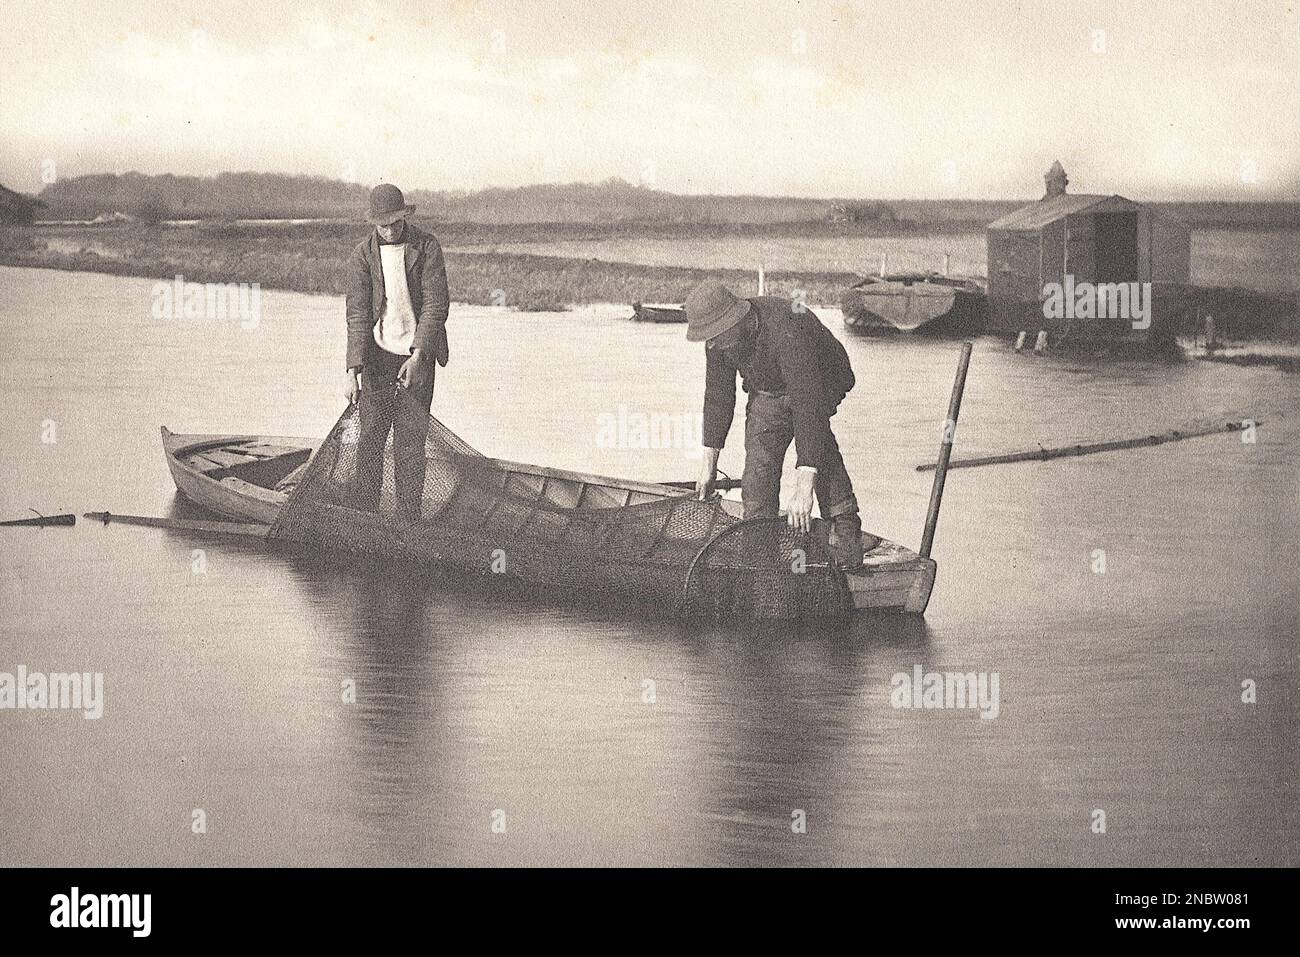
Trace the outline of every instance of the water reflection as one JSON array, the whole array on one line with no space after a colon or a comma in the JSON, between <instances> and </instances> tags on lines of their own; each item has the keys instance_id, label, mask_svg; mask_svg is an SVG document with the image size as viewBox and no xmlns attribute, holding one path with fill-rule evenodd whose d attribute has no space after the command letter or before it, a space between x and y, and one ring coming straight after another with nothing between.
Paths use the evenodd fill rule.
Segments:
<instances>
[{"instance_id":1,"label":"water reflection","mask_svg":"<svg viewBox=\"0 0 1300 957\"><path fill-rule=\"evenodd\" d=\"M1255 445L1221 436L1064 462L959 471L950 477L936 547L939 576L926 620L865 616L843 626L706 627L477 582L376 572L345 556L308 555L250 540L113 526L4 531L5 664L106 671L106 714L98 723L32 714L0 716L0 751L25 773L0 779L0 858L24 863L171 864L419 863L528 864L777 862L1295 864L1300 837L1294 793L1298 595L1300 380L1270 370L1196 364L1102 366L1020 356L987 339L976 344L958 444L963 455L1110 438L1217 416L1263 419ZM155 430L322 435L338 416L333 390L344 340L339 300L268 292L257 331L207 324L163 325L149 317L150 281L3 269L8 338L0 369L10 413L0 421L6 513L108 510L210 518L175 495ZM439 417L489 455L646 479L688 477L699 466L679 449L611 448L596 442L599 416L620 406L680 414L698 409L702 358L677 330L620 322L591 310L544 317L458 307L458 364L434 397ZM908 545L918 541L930 481L912 467L933 457L956 356L953 343L848 340L859 382L837 423L870 530ZM1000 717L891 709L889 676L918 666L1001 672ZM537 362L536 341L562 360L572 386L556 401L502 401L502 383L525 395L553 395L553 365ZM190 841L188 808L207 806L216 825L205 843ZM1113 808L1114 831L1100 843L1086 825L1093 807ZM37 441L45 418L59 422L59 444ZM1243 677L1261 688L1257 705L1239 702ZM807 812L807 834L790 831L793 810ZM493 810L506 812L508 832L491 832ZM65 324L24 322L33 314L60 314ZM206 552L207 575L192 573L195 549ZM356 704L340 700L346 679L356 680ZM68 361L66 341L96 344ZM1105 549L1107 574L1094 573L1095 550ZM739 442L722 465L739 472Z\"/></svg>"},{"instance_id":2,"label":"water reflection","mask_svg":"<svg viewBox=\"0 0 1300 957\"><path fill-rule=\"evenodd\" d=\"M446 722L439 720L447 695L432 659L440 645L438 616L432 611L437 598L397 575L372 574L295 554L289 560L310 605L326 614L328 653L337 657L341 688L344 735L340 741L338 759L350 769L346 779L351 788L350 811L362 825L362 840L388 850L392 863L406 863L408 855L418 860L419 847L391 839L395 822L399 834L417 835L449 783L445 778L446 762L437 758L448 747Z\"/></svg>"},{"instance_id":3,"label":"water reflection","mask_svg":"<svg viewBox=\"0 0 1300 957\"><path fill-rule=\"evenodd\" d=\"M693 670L712 678L711 694L725 704L703 717L699 734L706 768L697 805L701 836L709 837L705 860L729 864L828 861L833 842L824 840L845 807L856 803L856 789L867 787L877 768L856 767L851 794L843 794L845 769L856 763L849 755L872 744L879 731L865 720L870 705L865 694L878 649L859 632L860 621L832 636L821 630L763 627L713 632L701 646ZM870 629L872 639L924 643L924 626L900 619Z\"/></svg>"},{"instance_id":4,"label":"water reflection","mask_svg":"<svg viewBox=\"0 0 1300 957\"><path fill-rule=\"evenodd\" d=\"M338 659L337 673L355 676L357 703L344 709L338 761L349 767L349 812L364 824L358 837L377 858L392 863L463 861L489 851L510 862L540 851L485 843L484 812L519 805L526 797L513 790L520 740L501 746L491 728L500 717L482 714L477 700L490 686L512 688L510 709L531 717L515 730L547 772L535 799L576 813L567 829L625 831L628 815L649 815L641 824L670 841L642 854L711 862L796 860L834 850L818 837L794 839L791 814L798 808L822 830L845 806L846 744L859 751L876 731L864 723L873 656L879 646L924 650L929 629L918 617L861 617L829 633L823 624L723 626L662 620L629 620L612 648L609 635L618 610L505 596L508 612L550 636L537 648L489 655L491 673L479 673L470 662L499 642L488 630L501 620L502 593L485 583L441 582L436 570L415 571L386 563L277 548L312 611L325 653ZM562 642L567 666L576 669L617 656L656 662L619 691L618 719L602 730L603 748L571 765L565 733L572 720L552 682L530 680L554 665L545 651ZM652 769L640 794L619 796L619 782L633 754ZM637 708L659 727L665 752L646 754L643 721L626 719ZM493 794L492 809L465 799L475 792ZM552 841L583 843L581 834L550 833ZM668 784L673 801L663 806L653 799ZM600 696L600 677L577 695ZM516 826L527 834L534 822L523 816ZM850 787L865 786L858 768ZM602 853L576 862L611 859Z\"/></svg>"}]
</instances>

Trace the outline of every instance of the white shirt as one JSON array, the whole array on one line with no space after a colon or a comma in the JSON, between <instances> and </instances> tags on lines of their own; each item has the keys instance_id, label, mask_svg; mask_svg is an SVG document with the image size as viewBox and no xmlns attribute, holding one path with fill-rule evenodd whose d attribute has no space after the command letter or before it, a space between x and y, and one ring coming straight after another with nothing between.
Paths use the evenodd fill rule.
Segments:
<instances>
[{"instance_id":1,"label":"white shirt","mask_svg":"<svg viewBox=\"0 0 1300 957\"><path fill-rule=\"evenodd\" d=\"M400 355L409 355L413 343L416 326L416 318L413 311L405 268L406 243L398 244L380 244L381 267L384 279L385 297L384 309L374 328L375 343L388 352Z\"/></svg>"}]
</instances>

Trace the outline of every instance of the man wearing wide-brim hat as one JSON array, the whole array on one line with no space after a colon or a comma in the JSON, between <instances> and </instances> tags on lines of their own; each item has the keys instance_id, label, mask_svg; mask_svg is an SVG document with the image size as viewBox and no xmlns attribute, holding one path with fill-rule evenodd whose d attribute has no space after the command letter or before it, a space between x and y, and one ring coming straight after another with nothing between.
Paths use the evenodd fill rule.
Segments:
<instances>
[{"instance_id":1,"label":"man wearing wide-brim hat","mask_svg":"<svg viewBox=\"0 0 1300 957\"><path fill-rule=\"evenodd\" d=\"M374 511L379 506L383 475L383 452L390 429L393 435L395 498L398 513L409 520L419 519L425 469L424 449L434 388L435 364L446 366L449 357L446 324L450 307L444 257L438 239L407 221L415 207L406 203L402 191L392 184L380 184L371 191L367 219L375 228L354 250L347 265L346 294L347 341L345 397L360 408L354 507Z\"/></svg>"},{"instance_id":2,"label":"man wearing wide-brim hat","mask_svg":"<svg viewBox=\"0 0 1300 957\"><path fill-rule=\"evenodd\" d=\"M786 454L792 440L796 448L796 486L786 510L790 526L806 531L810 530L814 489L822 517L831 523L830 544L836 559L844 568L855 569L863 565L861 525L855 493L829 420L855 383L846 350L810 309L788 299L772 296L740 299L719 282L707 281L694 288L686 298L687 339L706 343L706 378L702 436L706 454L696 491L703 498L713 494L718 460L734 417L737 373L747 394L742 500L745 519L779 518L780 479Z\"/></svg>"}]
</instances>

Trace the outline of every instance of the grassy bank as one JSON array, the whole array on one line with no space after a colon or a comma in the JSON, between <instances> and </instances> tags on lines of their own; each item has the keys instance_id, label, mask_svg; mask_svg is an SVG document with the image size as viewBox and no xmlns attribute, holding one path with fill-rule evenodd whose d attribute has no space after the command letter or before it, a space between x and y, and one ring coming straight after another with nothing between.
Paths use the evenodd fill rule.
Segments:
<instances>
[{"instance_id":1,"label":"grassy bank","mask_svg":"<svg viewBox=\"0 0 1300 957\"><path fill-rule=\"evenodd\" d=\"M813 250L801 263L814 268L768 272L768 291L820 305L836 304L843 289L859 277L850 271L815 268L831 252L851 248L853 239L882 236L880 246L904 235L903 246L927 245L910 239L925 233L904 225L821 223L758 226L727 224L602 224L500 225L431 223L446 251L450 289L455 301L481 305L501 305L523 311L551 311L594 302L681 302L691 286L708 277L722 280L743 296L757 291L754 271L726 267L774 254L787 263L799 262L793 252L808 244ZM160 279L182 275L191 282L256 283L264 288L327 294L343 293L342 265L351 249L368 234L365 224L334 221L299 224L206 222L190 225L67 226L0 230L0 264L95 272ZM1227 338L1300 338L1297 294L1205 284L1190 291L1201 314L1213 314L1219 334ZM625 240L649 240L681 256L678 262L645 263L620 261L635 256L638 246ZM719 250L743 251L703 269L690 265ZM597 251L602 245L610 251L599 258L579 258L586 245ZM547 246L567 244L568 256L550 255ZM507 251L502 245L536 244L524 251Z\"/></svg>"},{"instance_id":2,"label":"grassy bank","mask_svg":"<svg viewBox=\"0 0 1300 957\"><path fill-rule=\"evenodd\" d=\"M9 230L0 235L0 264L96 272L161 279L182 275L189 281L258 283L263 288L338 295L344 291L341 267L350 249L366 235L366 226L346 223L307 224L200 224L189 226L68 227ZM540 229L456 226L436 227L446 252L450 290L455 301L532 311L553 310L594 302L681 301L691 286L705 278L719 278L741 294L753 294L757 279L751 271L667 267L492 251L492 244L540 236ZM803 297L811 303L835 303L841 290L857 277L845 272L771 273L767 276L770 293ZM565 235L591 235L592 228L565 227Z\"/></svg>"}]
</instances>

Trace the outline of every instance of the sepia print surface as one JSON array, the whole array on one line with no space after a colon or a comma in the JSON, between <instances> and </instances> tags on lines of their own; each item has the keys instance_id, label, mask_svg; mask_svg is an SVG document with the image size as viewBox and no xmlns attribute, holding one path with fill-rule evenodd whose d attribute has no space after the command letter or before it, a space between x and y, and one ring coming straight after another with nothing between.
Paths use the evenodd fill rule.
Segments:
<instances>
[{"instance_id":1,"label":"sepia print surface","mask_svg":"<svg viewBox=\"0 0 1300 957\"><path fill-rule=\"evenodd\" d=\"M0 43L0 683L0 863L10 866L411 865L1295 866L1300 860L1298 643L1300 616L1300 10L1284 0L1130 3L1056 0L735 2L135 2L6 2Z\"/></svg>"}]
</instances>

